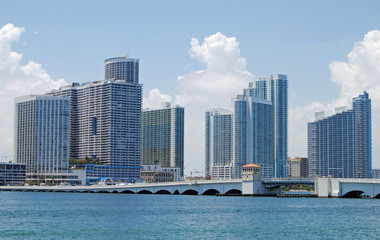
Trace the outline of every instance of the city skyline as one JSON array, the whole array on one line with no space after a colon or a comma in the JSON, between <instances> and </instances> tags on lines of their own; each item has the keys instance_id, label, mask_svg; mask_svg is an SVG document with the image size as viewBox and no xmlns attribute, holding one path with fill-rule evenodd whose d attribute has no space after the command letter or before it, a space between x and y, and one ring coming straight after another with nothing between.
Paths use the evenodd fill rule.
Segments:
<instances>
[{"instance_id":1,"label":"city skyline","mask_svg":"<svg viewBox=\"0 0 380 240\"><path fill-rule=\"evenodd\" d=\"M373 108L373 167L380 167L379 150L380 142L376 137L380 124L380 96L375 92L380 86L380 61L379 44L380 14L378 1L367 1L363 4L347 1L290 4L281 2L262 3L256 2L242 2L237 5L226 1L205 3L201 8L189 3L177 4L173 2L162 12L155 10L159 7L155 2L133 3L119 3L119 8L115 9L105 4L81 2L73 9L70 2L60 5L61 12L45 11L57 7L56 3L26 2L21 3L3 2L4 11L0 17L0 68L2 115L12 116L13 97L29 94L37 94L75 82L83 83L103 79L102 60L110 56L120 56L127 54L140 60L140 81L143 85L144 107L154 107L155 102L171 100L186 108L185 145L185 166L187 172L204 169L204 111L215 107L228 108L229 100L257 76L266 76L272 73L281 73L289 76L289 147L288 156L307 156L307 122L312 119L314 112L349 105L352 97L365 90L371 95ZM12 153L12 119L3 118L1 124L0 154L7 155ZM122 14L121 9L128 9L128 14ZM104 18L97 20L100 13ZM197 18L192 17L196 10ZM284 13L275 16L274 12Z\"/></svg>"}]
</instances>

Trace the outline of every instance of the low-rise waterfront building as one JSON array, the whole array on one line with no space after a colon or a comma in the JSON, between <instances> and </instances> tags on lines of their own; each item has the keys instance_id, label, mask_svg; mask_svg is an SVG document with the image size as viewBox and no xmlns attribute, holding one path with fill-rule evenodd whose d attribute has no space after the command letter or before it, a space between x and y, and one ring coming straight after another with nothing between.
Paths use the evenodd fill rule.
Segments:
<instances>
[{"instance_id":1,"label":"low-rise waterfront building","mask_svg":"<svg viewBox=\"0 0 380 240\"><path fill-rule=\"evenodd\" d=\"M305 178L309 176L309 171L308 158L295 157L293 158L288 158L288 176L292 178Z\"/></svg>"},{"instance_id":2,"label":"low-rise waterfront building","mask_svg":"<svg viewBox=\"0 0 380 240\"><path fill-rule=\"evenodd\" d=\"M142 165L141 178L144 182L149 183L171 182L175 181L174 180L174 171L163 171L160 165Z\"/></svg>"},{"instance_id":3,"label":"low-rise waterfront building","mask_svg":"<svg viewBox=\"0 0 380 240\"><path fill-rule=\"evenodd\" d=\"M18 163L1 163L0 161L0 186L12 186L21 185L25 184L26 180L26 164Z\"/></svg>"}]
</instances>

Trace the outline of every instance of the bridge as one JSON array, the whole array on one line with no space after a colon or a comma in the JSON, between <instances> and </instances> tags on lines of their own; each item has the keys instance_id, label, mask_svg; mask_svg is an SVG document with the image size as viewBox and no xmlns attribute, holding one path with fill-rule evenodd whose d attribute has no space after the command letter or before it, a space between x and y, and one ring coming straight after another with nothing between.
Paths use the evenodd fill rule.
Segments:
<instances>
[{"instance_id":1,"label":"bridge","mask_svg":"<svg viewBox=\"0 0 380 240\"><path fill-rule=\"evenodd\" d=\"M358 198L362 197L369 198L380 198L380 179L362 179L354 178L356 179L338 178L318 178L316 182L316 192L319 197L341 197Z\"/></svg>"},{"instance_id":2,"label":"bridge","mask_svg":"<svg viewBox=\"0 0 380 240\"><path fill-rule=\"evenodd\" d=\"M315 178L272 178L270 179L263 179L261 180L263 184L264 184L266 188L277 188L282 186L297 185L309 185L314 186L315 184Z\"/></svg>"},{"instance_id":3,"label":"bridge","mask_svg":"<svg viewBox=\"0 0 380 240\"><path fill-rule=\"evenodd\" d=\"M233 196L248 195L252 196L256 195L273 196L281 193L281 186L285 186L297 184L308 185L315 185L315 193L320 197L361 197L380 198L380 179L353 179L331 178L323 178L309 179L256 179L252 181L242 181L241 179L225 180L190 181L182 182L154 183L144 183L125 185L115 185L101 186L97 185L87 186L0 186L0 191L44 192L67 192L90 193L110 193L133 194L171 194L194 195L212 195Z\"/></svg>"},{"instance_id":4,"label":"bridge","mask_svg":"<svg viewBox=\"0 0 380 240\"><path fill-rule=\"evenodd\" d=\"M124 185L111 185L101 186L97 185L85 186L16 186L0 187L0 191L11 191L34 192L61 192L96 193L112 193L135 194L171 194L194 195L242 195L242 183L241 179L230 180L214 181L210 180L204 181L171 182L165 183L143 183Z\"/></svg>"},{"instance_id":5,"label":"bridge","mask_svg":"<svg viewBox=\"0 0 380 240\"><path fill-rule=\"evenodd\" d=\"M281 186L285 186L295 184L314 184L314 179L258 179L254 181L243 181L240 179L234 179L230 180L216 180L194 181L178 182L156 183L140 183L125 185L110 185L102 186L98 185L84 186L16 186L0 187L0 191L12 191L35 192L60 192L105 193L143 194L171 194L194 195L222 195L226 196L247 195L270 195L275 196L281 192Z\"/></svg>"}]
</instances>

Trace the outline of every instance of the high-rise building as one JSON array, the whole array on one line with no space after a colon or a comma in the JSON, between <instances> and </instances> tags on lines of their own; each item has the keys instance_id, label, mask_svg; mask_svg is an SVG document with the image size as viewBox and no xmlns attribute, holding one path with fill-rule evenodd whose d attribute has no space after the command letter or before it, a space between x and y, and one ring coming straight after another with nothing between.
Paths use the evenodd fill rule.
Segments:
<instances>
[{"instance_id":1,"label":"high-rise building","mask_svg":"<svg viewBox=\"0 0 380 240\"><path fill-rule=\"evenodd\" d=\"M233 142L234 146L234 155L233 159L234 165L234 178L238 178L241 177L243 165L254 163L260 166L261 176L264 178L271 178L275 176L274 145L273 105L270 101L250 96L238 95L234 102L234 117L233 128L234 138Z\"/></svg>"},{"instance_id":2,"label":"high-rise building","mask_svg":"<svg viewBox=\"0 0 380 240\"><path fill-rule=\"evenodd\" d=\"M142 149L143 165L160 165L165 168L168 167L177 168L181 168L181 177L184 173L184 108L179 106L171 107L170 103L165 102L160 109L144 109L142 116Z\"/></svg>"},{"instance_id":3,"label":"high-rise building","mask_svg":"<svg viewBox=\"0 0 380 240\"><path fill-rule=\"evenodd\" d=\"M54 175L56 176L68 173L69 159L69 135L70 113L70 99L65 97L55 97L43 95L29 95L15 98L14 154L15 162L26 164L26 174L28 180L38 180L42 177L43 178Z\"/></svg>"},{"instance_id":4,"label":"high-rise building","mask_svg":"<svg viewBox=\"0 0 380 240\"><path fill-rule=\"evenodd\" d=\"M138 60L124 57L119 58L113 58L105 60L105 80L81 84L77 83L67 86L62 87L57 90L52 90L48 95L70 97L71 101L70 140L70 158L83 159L87 157L98 160L100 164L88 169L93 169L88 172L88 176L95 177L136 178L140 177L141 153L141 121L142 85L139 84L138 77Z\"/></svg>"},{"instance_id":5,"label":"high-rise building","mask_svg":"<svg viewBox=\"0 0 380 240\"><path fill-rule=\"evenodd\" d=\"M249 84L249 88L244 90L244 96L249 96L270 101L273 107L273 117L274 151L274 177L286 177L288 173L287 168L287 150L288 146L287 142L288 122L288 83L286 75L278 74L276 75L271 75L267 77L261 78Z\"/></svg>"},{"instance_id":6,"label":"high-rise building","mask_svg":"<svg viewBox=\"0 0 380 240\"><path fill-rule=\"evenodd\" d=\"M263 178L282 177L288 177L287 166L287 119L288 113L287 76L279 74L257 79L255 82L249 83L249 87L244 89L244 93L234 98L232 103L233 111L228 117L232 119L232 149L225 146L230 146L230 135L217 138L217 141L212 141L211 128L210 122L211 113L206 113L206 174L212 173L212 163L224 159L219 156L216 160L212 159L212 154L219 151L217 146L222 146L222 151L226 155L232 153L230 168L232 178L240 178L242 173L242 166L248 164L256 164L260 166L261 175ZM226 122L221 126L225 129L231 129L227 127L228 123ZM225 165L221 171L226 175L227 170Z\"/></svg>"},{"instance_id":7,"label":"high-rise building","mask_svg":"<svg viewBox=\"0 0 380 240\"><path fill-rule=\"evenodd\" d=\"M324 112L319 112L315 114L315 121L308 123L308 145L309 165L310 175L315 176L332 176L338 178L367 178L371 177L372 163L371 122L371 101L366 91L364 94L353 99L353 110L348 110L345 108L336 108L336 114L328 117L324 117Z\"/></svg>"},{"instance_id":8,"label":"high-rise building","mask_svg":"<svg viewBox=\"0 0 380 240\"><path fill-rule=\"evenodd\" d=\"M223 109L213 109L206 111L205 118L205 168L205 175L215 179L228 178L232 178L233 148L233 115L231 111Z\"/></svg>"}]
</instances>

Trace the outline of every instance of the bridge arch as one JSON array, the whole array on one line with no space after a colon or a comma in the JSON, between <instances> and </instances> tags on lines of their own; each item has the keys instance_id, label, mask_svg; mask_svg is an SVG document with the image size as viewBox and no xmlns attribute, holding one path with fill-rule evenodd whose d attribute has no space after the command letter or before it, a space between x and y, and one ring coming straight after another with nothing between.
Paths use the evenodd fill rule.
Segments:
<instances>
[{"instance_id":1,"label":"bridge arch","mask_svg":"<svg viewBox=\"0 0 380 240\"><path fill-rule=\"evenodd\" d=\"M152 192L148 190L142 190L136 193L140 194L152 194Z\"/></svg>"},{"instance_id":2,"label":"bridge arch","mask_svg":"<svg viewBox=\"0 0 380 240\"><path fill-rule=\"evenodd\" d=\"M204 195L208 195L215 196L220 194L220 192L218 190L214 189L209 189L207 190L201 194Z\"/></svg>"},{"instance_id":3,"label":"bridge arch","mask_svg":"<svg viewBox=\"0 0 380 240\"><path fill-rule=\"evenodd\" d=\"M238 196L242 194L242 191L238 189L232 189L228 191L224 194L227 196Z\"/></svg>"},{"instance_id":4,"label":"bridge arch","mask_svg":"<svg viewBox=\"0 0 380 240\"><path fill-rule=\"evenodd\" d=\"M175 195L179 195L181 193L177 190L175 190L173 194Z\"/></svg>"},{"instance_id":5,"label":"bridge arch","mask_svg":"<svg viewBox=\"0 0 380 240\"><path fill-rule=\"evenodd\" d=\"M171 194L168 190L162 189L157 191L156 190L155 194L165 194L163 195L167 194L165 195Z\"/></svg>"},{"instance_id":6,"label":"bridge arch","mask_svg":"<svg viewBox=\"0 0 380 240\"><path fill-rule=\"evenodd\" d=\"M198 195L198 191L197 191L193 189L189 189L185 191L181 194L184 195Z\"/></svg>"},{"instance_id":7,"label":"bridge arch","mask_svg":"<svg viewBox=\"0 0 380 240\"><path fill-rule=\"evenodd\" d=\"M108 191L104 190L101 190L97 191L97 193L111 193Z\"/></svg>"},{"instance_id":8,"label":"bridge arch","mask_svg":"<svg viewBox=\"0 0 380 240\"><path fill-rule=\"evenodd\" d=\"M375 198L380 198L380 193L378 193L378 194L373 197Z\"/></svg>"},{"instance_id":9,"label":"bridge arch","mask_svg":"<svg viewBox=\"0 0 380 240\"><path fill-rule=\"evenodd\" d=\"M136 193L130 190L124 190L119 193L126 194L132 194Z\"/></svg>"},{"instance_id":10,"label":"bridge arch","mask_svg":"<svg viewBox=\"0 0 380 240\"><path fill-rule=\"evenodd\" d=\"M350 191L346 193L341 197L345 198L360 198L361 196L364 192L359 190L353 190L351 191Z\"/></svg>"}]
</instances>

